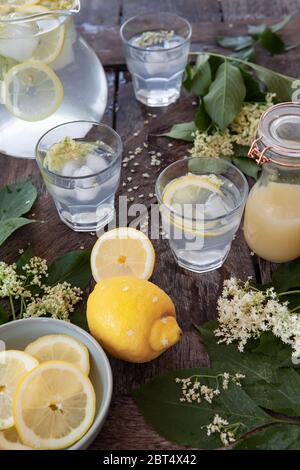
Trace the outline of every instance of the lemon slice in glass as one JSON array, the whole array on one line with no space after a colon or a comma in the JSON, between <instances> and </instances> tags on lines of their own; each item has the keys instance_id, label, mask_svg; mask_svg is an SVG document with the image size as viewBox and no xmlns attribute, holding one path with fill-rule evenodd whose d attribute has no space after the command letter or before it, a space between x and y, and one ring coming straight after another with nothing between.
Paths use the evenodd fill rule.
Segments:
<instances>
[{"instance_id":1,"label":"lemon slice in glass","mask_svg":"<svg viewBox=\"0 0 300 470\"><path fill-rule=\"evenodd\" d=\"M42 336L28 345L25 350L26 353L36 358L41 363L52 360L58 360L71 363L81 369L84 374L88 375L90 370L89 352L85 345L71 336L59 334Z\"/></svg>"},{"instance_id":2,"label":"lemon slice in glass","mask_svg":"<svg viewBox=\"0 0 300 470\"><path fill-rule=\"evenodd\" d=\"M25 375L34 368L38 366L38 361L24 352L12 350L0 351L0 430L8 429L14 425L12 403L14 394L16 387L21 379Z\"/></svg>"},{"instance_id":3,"label":"lemon slice in glass","mask_svg":"<svg viewBox=\"0 0 300 470\"><path fill-rule=\"evenodd\" d=\"M111 230L103 234L94 245L91 256L91 265L93 276L96 282L102 279L110 277L127 276L132 276L143 279L149 279L153 272L155 260L155 252L152 243L144 233L133 228L123 227Z\"/></svg>"},{"instance_id":4,"label":"lemon slice in glass","mask_svg":"<svg viewBox=\"0 0 300 470\"><path fill-rule=\"evenodd\" d=\"M26 445L35 449L47 449L51 450L67 448L84 436L94 421L96 401L94 388L89 378L73 365L62 361L50 361L42 364L24 377L19 384L16 391L13 404L15 425L22 441Z\"/></svg>"},{"instance_id":5,"label":"lemon slice in glass","mask_svg":"<svg viewBox=\"0 0 300 470\"><path fill-rule=\"evenodd\" d=\"M0 450L5 450L9 451L20 450L20 451L25 450L32 450L30 447L23 445L21 441L17 431L15 427L10 428L4 431L0 431Z\"/></svg>"},{"instance_id":6,"label":"lemon slice in glass","mask_svg":"<svg viewBox=\"0 0 300 470\"><path fill-rule=\"evenodd\" d=\"M53 114L63 102L64 94L63 86L59 78L48 65L35 61L27 61L11 68L4 77L4 99L6 108L15 116L26 121L35 121L42 120Z\"/></svg>"}]
</instances>

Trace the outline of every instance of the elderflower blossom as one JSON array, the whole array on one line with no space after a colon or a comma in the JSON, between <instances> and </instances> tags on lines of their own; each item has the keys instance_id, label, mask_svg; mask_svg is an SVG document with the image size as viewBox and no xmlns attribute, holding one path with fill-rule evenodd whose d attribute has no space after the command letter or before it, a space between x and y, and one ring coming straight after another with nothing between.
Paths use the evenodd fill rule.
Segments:
<instances>
[{"instance_id":1,"label":"elderflower blossom","mask_svg":"<svg viewBox=\"0 0 300 470\"><path fill-rule=\"evenodd\" d=\"M18 299L20 296L25 295L26 292L23 285L22 279L18 275L16 271L16 264L12 264L10 265L4 262L0 262L0 297L4 298L7 297L14 297Z\"/></svg>"},{"instance_id":2,"label":"elderflower blossom","mask_svg":"<svg viewBox=\"0 0 300 470\"><path fill-rule=\"evenodd\" d=\"M44 294L41 298L37 298L27 306L25 317L30 317L51 316L52 318L69 321L69 314L74 311L74 306L81 298L82 293L81 289L71 286L68 282L63 282L51 287L44 286Z\"/></svg>"},{"instance_id":3,"label":"elderflower blossom","mask_svg":"<svg viewBox=\"0 0 300 470\"><path fill-rule=\"evenodd\" d=\"M206 426L207 430L207 435L210 436L213 434L218 433L220 434L220 439L224 446L227 446L236 441L235 437L235 433L234 430L229 429L230 427L229 422L225 419L220 416L221 415L216 414L212 422Z\"/></svg>"},{"instance_id":4,"label":"elderflower blossom","mask_svg":"<svg viewBox=\"0 0 300 470\"><path fill-rule=\"evenodd\" d=\"M219 338L218 343L230 344L237 340L239 351L243 352L245 346L249 339L253 338L258 339L263 332L270 331L284 343L292 346L292 358L296 360L300 358L300 320L299 315L291 313L288 308L288 302L279 303L276 293L272 287L263 292L258 290L251 286L249 280L245 282L240 281L234 278L224 281L224 286L222 294L218 301L217 305L219 326L214 332L216 337Z\"/></svg>"},{"instance_id":5,"label":"elderflower blossom","mask_svg":"<svg viewBox=\"0 0 300 470\"><path fill-rule=\"evenodd\" d=\"M239 386L241 386L240 380L246 377L242 374L238 373L234 375L229 374L227 371L222 374L212 375L200 375L194 375L184 379L176 378L175 381L176 383L181 384L181 389L182 395L179 400L182 402L192 403L193 402L201 403L202 398L206 401L211 404L215 396L218 396L220 393L220 386L219 379L222 379L222 386L223 390L227 390L230 382L234 383ZM201 383L201 378L211 379L215 381L215 388L206 385Z\"/></svg>"},{"instance_id":6,"label":"elderflower blossom","mask_svg":"<svg viewBox=\"0 0 300 470\"><path fill-rule=\"evenodd\" d=\"M265 102L245 103L229 128L222 132L218 130L212 133L196 131L193 148L189 151L193 157L228 157L234 155L234 145L237 144L243 146L250 146L256 135L257 127L261 116L273 103L274 98L276 95L271 93L267 93Z\"/></svg>"},{"instance_id":7,"label":"elderflower blossom","mask_svg":"<svg viewBox=\"0 0 300 470\"><path fill-rule=\"evenodd\" d=\"M26 280L30 277L30 283L37 286L41 287L43 278L47 277L48 275L48 268L47 261L44 259L35 256L31 258L30 258L29 262L23 266L24 276Z\"/></svg>"}]
</instances>

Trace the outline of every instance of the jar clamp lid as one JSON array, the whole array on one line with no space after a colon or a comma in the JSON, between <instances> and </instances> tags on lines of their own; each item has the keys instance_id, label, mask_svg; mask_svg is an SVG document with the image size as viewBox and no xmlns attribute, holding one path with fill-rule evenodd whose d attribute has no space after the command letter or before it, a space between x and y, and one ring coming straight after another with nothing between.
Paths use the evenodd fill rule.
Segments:
<instances>
[{"instance_id":1,"label":"jar clamp lid","mask_svg":"<svg viewBox=\"0 0 300 470\"><path fill-rule=\"evenodd\" d=\"M296 168L300 168L300 103L287 102L275 105L270 108L261 116L258 127L257 133L257 137L252 144L248 154L249 158L254 158L258 164L262 164L270 162L280 166Z\"/></svg>"}]
</instances>

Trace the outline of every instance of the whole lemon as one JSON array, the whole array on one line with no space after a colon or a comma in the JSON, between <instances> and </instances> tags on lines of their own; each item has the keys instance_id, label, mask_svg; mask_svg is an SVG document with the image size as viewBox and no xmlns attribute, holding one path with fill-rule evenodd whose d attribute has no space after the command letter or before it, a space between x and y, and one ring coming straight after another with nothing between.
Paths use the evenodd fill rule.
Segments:
<instances>
[{"instance_id":1,"label":"whole lemon","mask_svg":"<svg viewBox=\"0 0 300 470\"><path fill-rule=\"evenodd\" d=\"M92 335L99 341L101 345L115 357L131 362L141 363L149 361L157 357L173 345L178 342L181 336L181 331L176 320L175 306L169 296L160 288L148 281L128 276L103 279L98 283L89 297L87 305L87 320Z\"/></svg>"}]
</instances>

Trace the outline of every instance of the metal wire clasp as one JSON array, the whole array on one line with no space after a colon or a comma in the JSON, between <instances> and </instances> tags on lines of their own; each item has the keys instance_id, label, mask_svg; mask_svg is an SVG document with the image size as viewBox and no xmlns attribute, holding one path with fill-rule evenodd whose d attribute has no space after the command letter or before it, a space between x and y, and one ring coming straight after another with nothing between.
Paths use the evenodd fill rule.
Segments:
<instances>
[{"instance_id":1,"label":"metal wire clasp","mask_svg":"<svg viewBox=\"0 0 300 470\"><path fill-rule=\"evenodd\" d=\"M259 149L257 145L258 142L261 141L262 137L258 137L260 138L255 139L252 144L250 148L248 153L248 157L256 160L257 165L262 165L269 162L270 161L268 157L266 157L265 153L271 148L270 146L266 147L261 151Z\"/></svg>"}]
</instances>

